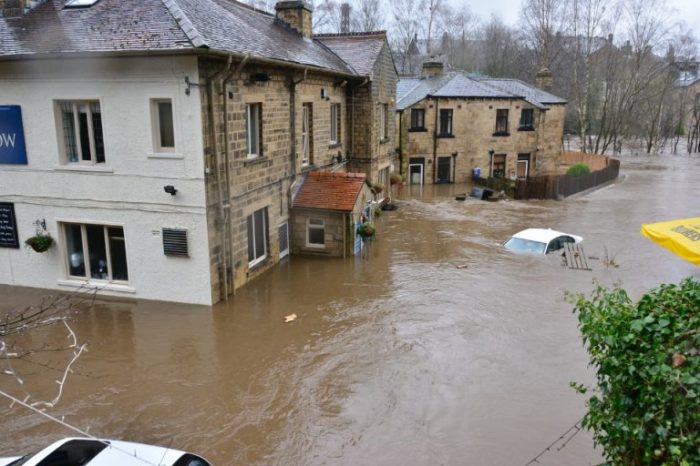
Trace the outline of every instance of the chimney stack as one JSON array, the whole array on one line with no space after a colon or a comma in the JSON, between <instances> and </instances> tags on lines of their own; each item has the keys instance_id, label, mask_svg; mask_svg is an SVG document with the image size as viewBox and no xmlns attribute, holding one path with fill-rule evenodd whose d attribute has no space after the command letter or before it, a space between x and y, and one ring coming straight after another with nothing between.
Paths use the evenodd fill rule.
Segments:
<instances>
[{"instance_id":1,"label":"chimney stack","mask_svg":"<svg viewBox=\"0 0 700 466\"><path fill-rule=\"evenodd\" d=\"M311 38L312 34L312 7L304 0L285 0L277 2L275 7L277 20L282 22L286 25L295 30L306 38Z\"/></svg>"},{"instance_id":2,"label":"chimney stack","mask_svg":"<svg viewBox=\"0 0 700 466\"><path fill-rule=\"evenodd\" d=\"M553 83L553 73L547 68L542 68L536 75L536 87L548 92L552 91Z\"/></svg>"},{"instance_id":3,"label":"chimney stack","mask_svg":"<svg viewBox=\"0 0 700 466\"><path fill-rule=\"evenodd\" d=\"M341 3L341 33L346 34L350 33L350 21L351 7L349 3Z\"/></svg>"},{"instance_id":4,"label":"chimney stack","mask_svg":"<svg viewBox=\"0 0 700 466\"><path fill-rule=\"evenodd\" d=\"M430 60L424 62L422 68L422 77L428 77L441 76L444 71L444 62L437 60Z\"/></svg>"}]
</instances>

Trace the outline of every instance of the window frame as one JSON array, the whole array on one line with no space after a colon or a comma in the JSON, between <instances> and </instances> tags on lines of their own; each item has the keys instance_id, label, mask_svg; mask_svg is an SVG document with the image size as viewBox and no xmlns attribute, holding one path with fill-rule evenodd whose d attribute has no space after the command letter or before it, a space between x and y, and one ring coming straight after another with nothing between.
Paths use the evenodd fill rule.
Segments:
<instances>
[{"instance_id":1,"label":"window frame","mask_svg":"<svg viewBox=\"0 0 700 466\"><path fill-rule=\"evenodd\" d=\"M65 276L70 280L78 280L92 282L103 282L124 285L129 285L131 278L129 271L128 249L126 243L126 236L123 224L86 223L82 223L78 221L59 221L59 230L63 243L62 252L64 256ZM103 232L103 237L108 278L94 278L91 268L86 265L91 263L87 232L87 227L101 227ZM80 227L81 243L83 258L84 275L75 275L71 274L71 268L66 227L70 225ZM114 279L114 267L110 239L115 238L109 234L109 228L121 228L123 237L119 238L124 242L124 256L127 278L126 280Z\"/></svg>"},{"instance_id":2,"label":"window frame","mask_svg":"<svg viewBox=\"0 0 700 466\"><path fill-rule=\"evenodd\" d=\"M336 102L330 104L330 136L329 140L331 145L341 145L341 104Z\"/></svg>"},{"instance_id":3,"label":"window frame","mask_svg":"<svg viewBox=\"0 0 700 466\"><path fill-rule=\"evenodd\" d=\"M246 217L248 249L249 256L248 259L248 265L249 269L265 261L269 257L268 242L269 242L268 215L267 206L254 211ZM257 244L255 243L256 235L256 214L261 211L263 239L263 252L260 256L254 257L251 261L250 254L250 246L251 238L253 241L253 254L257 255ZM249 226L248 219L252 219L252 236Z\"/></svg>"},{"instance_id":4,"label":"window frame","mask_svg":"<svg viewBox=\"0 0 700 466\"><path fill-rule=\"evenodd\" d=\"M509 136L509 109L496 109L496 124L495 129L494 136Z\"/></svg>"},{"instance_id":5,"label":"window frame","mask_svg":"<svg viewBox=\"0 0 700 466\"><path fill-rule=\"evenodd\" d=\"M535 128L534 108L522 108L521 113L518 131L533 131ZM528 125L525 119L526 111L530 116Z\"/></svg>"},{"instance_id":6,"label":"window frame","mask_svg":"<svg viewBox=\"0 0 700 466\"><path fill-rule=\"evenodd\" d=\"M454 137L454 109L448 108L443 109L439 109L439 128L438 137Z\"/></svg>"},{"instance_id":7,"label":"window frame","mask_svg":"<svg viewBox=\"0 0 700 466\"><path fill-rule=\"evenodd\" d=\"M61 164L71 166L89 166L106 165L107 152L105 143L102 104L101 99L54 99L54 106ZM71 160L66 147L68 142L64 120L64 105L71 104L73 139L77 160ZM84 159L84 154L82 144L80 118L80 110L83 105L86 110L86 121L88 142L89 160ZM99 161L98 146L92 108L92 104L96 104L99 111L100 135L103 161Z\"/></svg>"},{"instance_id":8,"label":"window frame","mask_svg":"<svg viewBox=\"0 0 700 466\"><path fill-rule=\"evenodd\" d=\"M326 223L324 218L316 217L308 217L306 224L306 247L311 248L325 249L326 246L325 241L325 229ZM321 230L323 233L323 243L312 243L310 240L310 233L312 229L315 230ZM320 227L319 225L312 225L312 221L321 221Z\"/></svg>"},{"instance_id":9,"label":"window frame","mask_svg":"<svg viewBox=\"0 0 700 466\"><path fill-rule=\"evenodd\" d=\"M173 98L168 97L164 97L160 98L151 98L150 100L151 114L153 147L154 153L175 153L177 148L175 125L175 115ZM163 146L162 135L160 103L169 103L171 107L171 119L170 123L172 126L172 146Z\"/></svg>"},{"instance_id":10,"label":"window frame","mask_svg":"<svg viewBox=\"0 0 700 466\"><path fill-rule=\"evenodd\" d=\"M386 142L389 140L388 129L389 124L388 117L388 103L380 103L380 142Z\"/></svg>"},{"instance_id":11,"label":"window frame","mask_svg":"<svg viewBox=\"0 0 700 466\"><path fill-rule=\"evenodd\" d=\"M263 137L263 106L262 102L248 102L246 106L246 159L255 159L264 156L262 143ZM251 134L255 134L257 146L253 152ZM255 118L252 117L253 110L255 110ZM255 129L251 126L255 124Z\"/></svg>"},{"instance_id":12,"label":"window frame","mask_svg":"<svg viewBox=\"0 0 700 466\"><path fill-rule=\"evenodd\" d=\"M411 110L409 131L426 131L425 122L425 115L426 111L425 108L413 108ZM421 123L419 125L415 123ZM417 116L420 115L420 118Z\"/></svg>"}]
</instances>

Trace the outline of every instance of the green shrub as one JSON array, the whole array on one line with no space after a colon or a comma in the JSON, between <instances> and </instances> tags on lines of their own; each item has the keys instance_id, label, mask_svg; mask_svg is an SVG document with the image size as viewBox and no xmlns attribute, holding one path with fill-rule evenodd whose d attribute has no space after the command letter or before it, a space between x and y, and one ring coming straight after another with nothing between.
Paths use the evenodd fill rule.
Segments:
<instances>
[{"instance_id":1,"label":"green shrub","mask_svg":"<svg viewBox=\"0 0 700 466\"><path fill-rule=\"evenodd\" d=\"M578 313L579 327L592 364L597 373L597 386L587 403L588 410L582 424L592 432L596 443L602 447L608 464L629 466L652 465L700 465L700 459L700 318L700 283L688 278L679 285L662 285L642 297L635 305L619 286L611 290L599 286L590 299L578 298L574 312ZM573 388L585 394L589 388L572 382Z\"/></svg>"},{"instance_id":2,"label":"green shrub","mask_svg":"<svg viewBox=\"0 0 700 466\"><path fill-rule=\"evenodd\" d=\"M567 172L568 175L576 177L591 173L588 165L583 163L577 163L571 166L570 166Z\"/></svg>"}]
</instances>

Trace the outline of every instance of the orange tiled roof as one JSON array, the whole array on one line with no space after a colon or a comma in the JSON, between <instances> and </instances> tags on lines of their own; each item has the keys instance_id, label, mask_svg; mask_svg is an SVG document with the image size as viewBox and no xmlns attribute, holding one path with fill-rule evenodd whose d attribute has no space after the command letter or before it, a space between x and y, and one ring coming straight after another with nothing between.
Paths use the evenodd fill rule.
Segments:
<instances>
[{"instance_id":1,"label":"orange tiled roof","mask_svg":"<svg viewBox=\"0 0 700 466\"><path fill-rule=\"evenodd\" d=\"M320 172L310 172L307 177L293 202L293 208L307 208L351 212L354 208L366 179L366 173L342 173Z\"/></svg>"}]
</instances>

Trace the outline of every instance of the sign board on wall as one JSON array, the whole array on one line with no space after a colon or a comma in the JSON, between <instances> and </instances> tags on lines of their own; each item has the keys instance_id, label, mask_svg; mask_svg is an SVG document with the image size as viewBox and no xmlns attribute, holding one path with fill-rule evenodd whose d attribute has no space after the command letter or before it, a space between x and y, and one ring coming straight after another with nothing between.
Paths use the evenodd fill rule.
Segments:
<instances>
[{"instance_id":1,"label":"sign board on wall","mask_svg":"<svg viewBox=\"0 0 700 466\"><path fill-rule=\"evenodd\" d=\"M17 105L0 105L0 164L16 164L27 165L27 160L25 142L22 119L21 107Z\"/></svg>"},{"instance_id":2,"label":"sign board on wall","mask_svg":"<svg viewBox=\"0 0 700 466\"><path fill-rule=\"evenodd\" d=\"M19 242L16 224L15 212L13 203L0 203L0 247L12 248L19 249Z\"/></svg>"}]
</instances>

